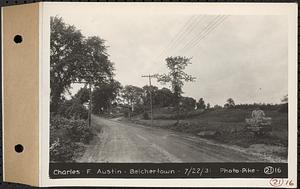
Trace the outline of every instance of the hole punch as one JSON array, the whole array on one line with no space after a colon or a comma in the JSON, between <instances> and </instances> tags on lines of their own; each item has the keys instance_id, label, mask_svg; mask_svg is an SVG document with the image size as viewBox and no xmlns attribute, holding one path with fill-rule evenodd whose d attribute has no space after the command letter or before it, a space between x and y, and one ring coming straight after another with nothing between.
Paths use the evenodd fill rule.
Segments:
<instances>
[{"instance_id":1,"label":"hole punch","mask_svg":"<svg viewBox=\"0 0 300 189\"><path fill-rule=\"evenodd\" d=\"M18 44L22 42L23 40L22 36L20 35L15 35L14 40L14 42Z\"/></svg>"},{"instance_id":2,"label":"hole punch","mask_svg":"<svg viewBox=\"0 0 300 189\"><path fill-rule=\"evenodd\" d=\"M19 144L15 145L15 151L18 153L22 153L24 149L23 145Z\"/></svg>"}]
</instances>

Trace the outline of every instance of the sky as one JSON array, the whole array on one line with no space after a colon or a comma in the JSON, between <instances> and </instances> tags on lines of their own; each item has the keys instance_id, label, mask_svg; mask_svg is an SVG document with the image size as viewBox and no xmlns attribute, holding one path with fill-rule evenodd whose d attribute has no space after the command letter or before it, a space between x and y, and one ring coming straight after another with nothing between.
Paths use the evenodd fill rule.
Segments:
<instances>
[{"instance_id":1,"label":"sky","mask_svg":"<svg viewBox=\"0 0 300 189\"><path fill-rule=\"evenodd\" d=\"M169 56L182 56L191 57L191 63L185 71L196 78L195 82L186 83L183 88L184 96L192 97L196 99L203 98L212 105L218 104L223 106L228 98L233 98L236 104L245 103L279 103L283 96L287 94L288 88L288 37L286 17L273 15L207 15L199 13L188 14L184 12L173 11L166 12L159 10L137 10L133 9L120 11L108 10L99 6L89 7L67 6L58 6L51 8L51 15L62 17L67 24L74 25L86 36L98 36L106 40L111 61L115 63L115 78L123 85L133 85L141 87L148 84L148 79L140 77L146 74L167 73L168 70L164 59ZM153 78L152 83L160 87L171 87L168 85L161 85ZM74 85L71 91L75 93L80 86Z\"/></svg>"}]
</instances>

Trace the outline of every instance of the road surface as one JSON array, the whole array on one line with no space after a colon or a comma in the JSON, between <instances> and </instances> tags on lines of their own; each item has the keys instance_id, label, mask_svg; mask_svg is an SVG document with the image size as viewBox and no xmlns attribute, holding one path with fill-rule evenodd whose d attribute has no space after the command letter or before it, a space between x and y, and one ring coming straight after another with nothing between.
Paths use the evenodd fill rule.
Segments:
<instances>
[{"instance_id":1,"label":"road surface","mask_svg":"<svg viewBox=\"0 0 300 189\"><path fill-rule=\"evenodd\" d=\"M214 143L209 141L192 135L156 128L148 127L130 123L124 123L112 120L109 120L93 116L93 123L95 127L102 127L102 131L98 133L94 140L89 144L84 155L77 162L92 162L97 163L101 162L120 163L152 163L183 162L187 163L196 162L255 162L265 161L256 156L251 155L237 149L223 145Z\"/></svg>"}]
</instances>

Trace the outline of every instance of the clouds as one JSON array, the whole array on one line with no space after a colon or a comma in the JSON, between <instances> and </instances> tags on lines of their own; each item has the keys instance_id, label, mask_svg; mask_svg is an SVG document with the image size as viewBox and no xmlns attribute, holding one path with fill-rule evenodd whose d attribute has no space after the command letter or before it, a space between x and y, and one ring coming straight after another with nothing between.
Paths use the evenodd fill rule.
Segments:
<instances>
[{"instance_id":1,"label":"clouds","mask_svg":"<svg viewBox=\"0 0 300 189\"><path fill-rule=\"evenodd\" d=\"M212 104L224 104L227 98L231 97L238 103L251 103L255 102L278 103L283 95L287 94L288 74L288 62L287 21L285 17L279 16L258 16L254 15L244 16L230 16L220 25L193 48L186 49L182 51L173 47L167 50L164 56L162 53L185 24L191 19L192 15L176 13L170 13L145 11L122 11L117 14L113 11L89 6L89 8L82 7L78 13L78 8L69 6L68 8L62 6L51 9L53 15L59 15L68 23L74 25L81 30L83 34L88 36L97 35L106 40L109 47L108 51L111 59L115 63L116 71L116 78L124 85L130 84L140 86L147 85L147 81L141 78L141 74L156 73L162 73L167 71L164 59L166 55L183 55L193 57L192 64L185 70L197 78L196 82L189 83L184 86L185 95L198 99L202 97ZM197 37L204 24L214 17L207 16L192 30L187 30L182 40L178 41L177 45L183 45L193 38Z\"/></svg>"}]
</instances>

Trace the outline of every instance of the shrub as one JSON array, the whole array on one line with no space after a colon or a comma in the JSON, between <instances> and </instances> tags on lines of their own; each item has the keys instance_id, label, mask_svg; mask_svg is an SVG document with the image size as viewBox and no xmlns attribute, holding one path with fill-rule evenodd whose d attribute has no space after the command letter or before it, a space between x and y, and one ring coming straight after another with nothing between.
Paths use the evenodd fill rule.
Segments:
<instances>
[{"instance_id":1,"label":"shrub","mask_svg":"<svg viewBox=\"0 0 300 189\"><path fill-rule=\"evenodd\" d=\"M87 119L88 117L88 110L82 105L78 99L74 99L70 100L67 100L61 104L58 110L58 115L62 116L69 119L73 118L74 119Z\"/></svg>"},{"instance_id":2,"label":"shrub","mask_svg":"<svg viewBox=\"0 0 300 189\"><path fill-rule=\"evenodd\" d=\"M89 127L85 120L81 120L69 119L59 116L55 116L50 118L50 151L51 161L74 161L75 158L83 153L83 148L80 143L88 144L92 140L94 135L93 128Z\"/></svg>"},{"instance_id":3,"label":"shrub","mask_svg":"<svg viewBox=\"0 0 300 189\"><path fill-rule=\"evenodd\" d=\"M84 147L67 139L68 140L56 140L50 147L50 161L53 162L73 162L77 159L76 158L83 154L84 150Z\"/></svg>"},{"instance_id":4,"label":"shrub","mask_svg":"<svg viewBox=\"0 0 300 189\"><path fill-rule=\"evenodd\" d=\"M86 122L87 121L81 120L70 120L69 127L69 129L67 129L67 133L70 137L71 140L77 142L82 142L86 144L89 143L90 139L91 141L93 137L94 136L92 131L93 129L88 126Z\"/></svg>"},{"instance_id":5,"label":"shrub","mask_svg":"<svg viewBox=\"0 0 300 189\"><path fill-rule=\"evenodd\" d=\"M80 142L87 143L92 139L94 135L93 128L88 126L87 121L83 120L68 119L58 116L56 116L51 118L50 122L50 126L51 134L61 138L61 137L65 137L69 139L73 142Z\"/></svg>"}]
</instances>

